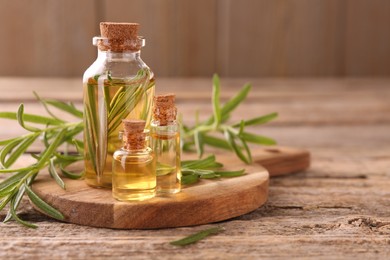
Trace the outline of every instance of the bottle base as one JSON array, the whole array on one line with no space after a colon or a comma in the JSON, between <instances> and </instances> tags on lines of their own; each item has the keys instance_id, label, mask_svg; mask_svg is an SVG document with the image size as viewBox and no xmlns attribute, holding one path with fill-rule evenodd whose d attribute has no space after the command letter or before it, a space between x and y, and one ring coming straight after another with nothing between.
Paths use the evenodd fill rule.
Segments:
<instances>
[{"instance_id":1,"label":"bottle base","mask_svg":"<svg viewBox=\"0 0 390 260\"><path fill-rule=\"evenodd\" d=\"M141 201L149 199L155 197L156 193L155 189L151 190L137 190L119 189L115 189L113 192L113 196L116 200L123 201Z\"/></svg>"},{"instance_id":2,"label":"bottle base","mask_svg":"<svg viewBox=\"0 0 390 260\"><path fill-rule=\"evenodd\" d=\"M162 195L174 194L178 193L182 190L179 188L175 189L158 189L156 190L157 194L164 194Z\"/></svg>"},{"instance_id":3,"label":"bottle base","mask_svg":"<svg viewBox=\"0 0 390 260\"><path fill-rule=\"evenodd\" d=\"M85 178L84 180L87 185L93 188L94 188L111 189L112 187L112 183L98 183L96 179L87 179Z\"/></svg>"}]
</instances>

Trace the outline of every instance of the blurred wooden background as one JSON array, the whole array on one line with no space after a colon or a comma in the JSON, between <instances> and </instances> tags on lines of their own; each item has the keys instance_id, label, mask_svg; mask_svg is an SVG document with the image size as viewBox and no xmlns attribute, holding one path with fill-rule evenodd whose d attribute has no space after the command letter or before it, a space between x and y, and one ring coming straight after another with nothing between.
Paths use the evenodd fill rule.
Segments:
<instances>
[{"instance_id":1,"label":"blurred wooden background","mask_svg":"<svg viewBox=\"0 0 390 260\"><path fill-rule=\"evenodd\" d=\"M100 21L140 22L142 26L141 33L147 40L147 44L142 53L142 57L158 76L211 76L214 71L225 77L256 77L345 76L390 76L390 0L195 0L37 0L33 1L17 0L0 0L0 60L0 76L39 76L80 77L85 69L93 62L96 56L96 49L92 44L92 37L99 34L98 25Z\"/></svg>"}]
</instances>

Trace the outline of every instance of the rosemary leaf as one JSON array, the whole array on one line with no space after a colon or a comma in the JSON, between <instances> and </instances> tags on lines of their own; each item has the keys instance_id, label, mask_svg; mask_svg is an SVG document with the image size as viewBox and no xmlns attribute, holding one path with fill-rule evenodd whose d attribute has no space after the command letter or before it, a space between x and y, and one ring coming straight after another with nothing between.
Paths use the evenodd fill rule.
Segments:
<instances>
[{"instance_id":1,"label":"rosemary leaf","mask_svg":"<svg viewBox=\"0 0 390 260\"><path fill-rule=\"evenodd\" d=\"M219 77L215 74L213 77L213 87L212 100L213 108L214 120L214 124L218 126L221 122L221 117L222 117L220 105L220 82Z\"/></svg>"},{"instance_id":2,"label":"rosemary leaf","mask_svg":"<svg viewBox=\"0 0 390 260\"><path fill-rule=\"evenodd\" d=\"M0 146L4 146L10 143L11 143L16 140L20 139L22 139L18 137L16 138L12 138L4 140L1 140L0 142Z\"/></svg>"},{"instance_id":3,"label":"rosemary leaf","mask_svg":"<svg viewBox=\"0 0 390 260\"><path fill-rule=\"evenodd\" d=\"M16 197L13 197L10 204L10 211L12 218L21 224L27 227L32 228L37 228L37 226L33 224L23 220L18 217L16 213L16 209L18 205L16 203ZM4 222L6 222L5 220ZM23 194L22 195L23 197Z\"/></svg>"},{"instance_id":4,"label":"rosemary leaf","mask_svg":"<svg viewBox=\"0 0 390 260\"><path fill-rule=\"evenodd\" d=\"M42 139L43 143L45 146L45 148L47 148L51 145L49 143L50 135L48 131L46 131L43 133L43 137Z\"/></svg>"},{"instance_id":5,"label":"rosemary leaf","mask_svg":"<svg viewBox=\"0 0 390 260\"><path fill-rule=\"evenodd\" d=\"M239 146L237 144L235 140L235 135L231 132L227 130L225 132L225 136L231 146L233 150L239 158L243 161L248 164L250 163L250 158L246 157Z\"/></svg>"},{"instance_id":6,"label":"rosemary leaf","mask_svg":"<svg viewBox=\"0 0 390 260\"><path fill-rule=\"evenodd\" d=\"M107 111L110 111L110 90L108 85L106 85L103 83L104 84L103 89L104 94L105 104L107 108Z\"/></svg>"},{"instance_id":7,"label":"rosemary leaf","mask_svg":"<svg viewBox=\"0 0 390 260\"><path fill-rule=\"evenodd\" d=\"M212 171L213 172L208 173L204 173L200 175L200 178L203 179L211 179L218 178L221 176L219 175Z\"/></svg>"},{"instance_id":8,"label":"rosemary leaf","mask_svg":"<svg viewBox=\"0 0 390 260\"><path fill-rule=\"evenodd\" d=\"M78 161L83 160L83 156L82 156L79 154L71 154L67 155L56 152L54 154L56 157L56 162L63 163L72 163Z\"/></svg>"},{"instance_id":9,"label":"rosemary leaf","mask_svg":"<svg viewBox=\"0 0 390 260\"><path fill-rule=\"evenodd\" d=\"M244 132L245 122L244 120L241 120L240 125L239 131L238 135L240 135Z\"/></svg>"},{"instance_id":10,"label":"rosemary leaf","mask_svg":"<svg viewBox=\"0 0 390 260\"><path fill-rule=\"evenodd\" d=\"M42 99L34 90L33 93L36 98L44 107L44 108L49 115L52 116L53 119L56 120L60 121L61 122L65 122L59 118L52 113L44 99Z\"/></svg>"},{"instance_id":11,"label":"rosemary leaf","mask_svg":"<svg viewBox=\"0 0 390 260\"><path fill-rule=\"evenodd\" d=\"M230 116L230 112L232 112L239 104L245 100L247 96L251 89L251 85L249 84L245 84L243 88L240 90L238 94L229 100L222 106L221 111L222 117L221 122L226 122ZM205 124L208 125L214 122L214 117L212 117L207 120Z\"/></svg>"},{"instance_id":12,"label":"rosemary leaf","mask_svg":"<svg viewBox=\"0 0 390 260\"><path fill-rule=\"evenodd\" d=\"M73 140L79 133L83 132L84 128L82 123L81 122L76 125L72 127L68 128L68 130L65 135L63 140L70 144L73 144Z\"/></svg>"},{"instance_id":13,"label":"rosemary leaf","mask_svg":"<svg viewBox=\"0 0 390 260\"><path fill-rule=\"evenodd\" d=\"M96 132L97 128L98 121L96 117L97 113L96 105L95 101L96 97L95 89L96 89L94 85L88 84L87 87L88 106L89 110L90 108L90 113L86 113L86 114L92 116L88 119L90 120L91 128L95 130Z\"/></svg>"},{"instance_id":14,"label":"rosemary leaf","mask_svg":"<svg viewBox=\"0 0 390 260\"><path fill-rule=\"evenodd\" d=\"M206 144L210 146L219 148L227 150L232 150L231 146L229 144L226 140L216 137L207 135L203 135L203 142Z\"/></svg>"},{"instance_id":15,"label":"rosemary leaf","mask_svg":"<svg viewBox=\"0 0 390 260\"><path fill-rule=\"evenodd\" d=\"M171 245L182 246L184 246L195 243L211 235L213 235L221 232L225 230L223 227L218 226L218 227L209 228L188 236L184 238L174 241L170 242Z\"/></svg>"},{"instance_id":16,"label":"rosemary leaf","mask_svg":"<svg viewBox=\"0 0 390 260\"><path fill-rule=\"evenodd\" d=\"M75 146L77 150L77 151L81 156L84 152L84 142L83 142L80 140L76 139L72 139L72 142Z\"/></svg>"},{"instance_id":17,"label":"rosemary leaf","mask_svg":"<svg viewBox=\"0 0 390 260\"><path fill-rule=\"evenodd\" d=\"M182 176L190 175L194 175L196 170L192 169L182 168L181 170Z\"/></svg>"},{"instance_id":18,"label":"rosemary leaf","mask_svg":"<svg viewBox=\"0 0 390 260\"><path fill-rule=\"evenodd\" d=\"M215 171L215 174L219 175L221 177L234 177L243 176L245 174L245 170L243 168L242 170L234 171Z\"/></svg>"},{"instance_id":19,"label":"rosemary leaf","mask_svg":"<svg viewBox=\"0 0 390 260\"><path fill-rule=\"evenodd\" d=\"M197 131L195 131L194 136L195 145L197 149L196 148L198 156L200 159L203 155L204 151L204 145L202 136L201 132Z\"/></svg>"},{"instance_id":20,"label":"rosemary leaf","mask_svg":"<svg viewBox=\"0 0 390 260\"><path fill-rule=\"evenodd\" d=\"M264 124L278 117L278 113L271 113L266 115L258 117L248 120L244 120L245 126L258 125ZM233 125L233 127L239 127L240 125L240 123L236 123L238 124Z\"/></svg>"},{"instance_id":21,"label":"rosemary leaf","mask_svg":"<svg viewBox=\"0 0 390 260\"><path fill-rule=\"evenodd\" d=\"M44 164L45 165L48 160L53 154L61 143L64 136L67 130L68 129L64 128L57 134L54 140L50 145L40 157L40 159L37 163L37 168L41 168Z\"/></svg>"},{"instance_id":22,"label":"rosemary leaf","mask_svg":"<svg viewBox=\"0 0 390 260\"><path fill-rule=\"evenodd\" d=\"M32 123L41 124L48 125L46 124L55 125L59 125L64 122L63 121L58 119L55 119L38 115L23 113L23 121ZM17 113L13 112L0 112L0 118L8 119L17 120ZM0 141L0 145L2 145L1 143Z\"/></svg>"},{"instance_id":23,"label":"rosemary leaf","mask_svg":"<svg viewBox=\"0 0 390 260\"><path fill-rule=\"evenodd\" d=\"M193 169L183 168L181 172L182 172L183 175L191 175L195 174L200 176L214 174L214 171L210 170L197 169Z\"/></svg>"},{"instance_id":24,"label":"rosemary leaf","mask_svg":"<svg viewBox=\"0 0 390 260\"><path fill-rule=\"evenodd\" d=\"M36 166L35 165L31 165L23 168L11 169L0 169L0 174L3 173L12 173L24 171L34 169L32 168L36 168Z\"/></svg>"},{"instance_id":25,"label":"rosemary leaf","mask_svg":"<svg viewBox=\"0 0 390 260\"><path fill-rule=\"evenodd\" d=\"M70 179L79 179L83 177L83 173L78 174L74 173L71 172L65 169L64 169L62 165L60 165L60 169L62 174L66 177Z\"/></svg>"},{"instance_id":26,"label":"rosemary leaf","mask_svg":"<svg viewBox=\"0 0 390 260\"><path fill-rule=\"evenodd\" d=\"M72 115L78 118L83 118L83 112L74 107L74 105L65 103L65 102L54 100L45 100L45 103L63 111L67 112Z\"/></svg>"},{"instance_id":27,"label":"rosemary leaf","mask_svg":"<svg viewBox=\"0 0 390 260\"><path fill-rule=\"evenodd\" d=\"M45 202L28 187L28 185L24 185L26 189L27 194L30 199L37 207L50 216L56 219L60 220L64 220L64 216L57 210Z\"/></svg>"},{"instance_id":28,"label":"rosemary leaf","mask_svg":"<svg viewBox=\"0 0 390 260\"><path fill-rule=\"evenodd\" d=\"M57 183L62 189L66 190L65 184L63 180L60 177L56 169L54 162L54 158L52 158L51 157L50 162L48 169L50 174Z\"/></svg>"},{"instance_id":29,"label":"rosemary leaf","mask_svg":"<svg viewBox=\"0 0 390 260\"><path fill-rule=\"evenodd\" d=\"M160 162L157 162L157 167L156 167L157 169L156 174L157 176L161 176L166 175L170 173L174 170L175 170L175 167L172 166L168 164L164 164Z\"/></svg>"},{"instance_id":30,"label":"rosemary leaf","mask_svg":"<svg viewBox=\"0 0 390 260\"><path fill-rule=\"evenodd\" d=\"M0 183L0 191L9 186L10 185L12 185L20 181L28 172L29 171L19 171L19 172L4 180Z\"/></svg>"},{"instance_id":31,"label":"rosemary leaf","mask_svg":"<svg viewBox=\"0 0 390 260\"><path fill-rule=\"evenodd\" d=\"M192 174L190 175L182 176L181 180L181 184L186 185L194 184L195 183L199 181L199 175Z\"/></svg>"},{"instance_id":32,"label":"rosemary leaf","mask_svg":"<svg viewBox=\"0 0 390 260\"><path fill-rule=\"evenodd\" d=\"M11 153L14 148L18 146L22 141L23 143L23 138L17 138L12 141L8 143L1 149L0 154L0 162L3 168L6 168L6 156L10 153Z\"/></svg>"},{"instance_id":33,"label":"rosemary leaf","mask_svg":"<svg viewBox=\"0 0 390 260\"><path fill-rule=\"evenodd\" d=\"M23 119L24 109L24 105L22 104L21 103L18 109L17 114L16 113L17 120L20 125L21 126L28 131L32 132L36 132L40 130L40 129L33 127L25 125L24 118Z\"/></svg>"},{"instance_id":34,"label":"rosemary leaf","mask_svg":"<svg viewBox=\"0 0 390 260\"><path fill-rule=\"evenodd\" d=\"M8 204L11 199L13 195L13 193L10 193L12 194L8 194L1 202L0 200L0 211L3 210L4 207Z\"/></svg>"},{"instance_id":35,"label":"rosemary leaf","mask_svg":"<svg viewBox=\"0 0 390 260\"><path fill-rule=\"evenodd\" d=\"M10 210L9 210L7 215L5 219L2 221L5 223L12 219L12 215L11 208L12 207L15 212L17 208L18 208L21 201L25 193L25 189L24 185L22 185L19 190L17 194L13 197L12 202L12 206L10 206Z\"/></svg>"},{"instance_id":36,"label":"rosemary leaf","mask_svg":"<svg viewBox=\"0 0 390 260\"><path fill-rule=\"evenodd\" d=\"M11 193L12 193L15 188L15 185L13 184L11 184L5 187L1 190L0 191L0 198L6 197L7 196Z\"/></svg>"},{"instance_id":37,"label":"rosemary leaf","mask_svg":"<svg viewBox=\"0 0 390 260\"><path fill-rule=\"evenodd\" d=\"M23 140L20 144L15 150L8 158L6 162L5 160L3 164L3 157L2 160L1 160L4 167L7 168L13 165L14 162L29 148L31 144L35 142L35 141L39 136L41 134L37 133L33 133L32 135Z\"/></svg>"},{"instance_id":38,"label":"rosemary leaf","mask_svg":"<svg viewBox=\"0 0 390 260\"><path fill-rule=\"evenodd\" d=\"M209 168L213 166L217 167L221 167L224 165L217 163L216 164L216 160L215 155L211 155L207 157L208 158L197 160L186 160L181 162L182 169L183 168L190 168L194 169L194 168L198 169L202 169Z\"/></svg>"},{"instance_id":39,"label":"rosemary leaf","mask_svg":"<svg viewBox=\"0 0 390 260\"><path fill-rule=\"evenodd\" d=\"M237 156L237 157L246 163L251 163L251 153L247 144L248 142L265 145L275 144L274 140L245 132L244 129L247 126L264 124L277 117L277 113L273 113L266 115L249 119L243 119L238 123L230 125L227 123L232 113L247 97L251 89L251 85L247 84L233 97L226 102L225 104L221 105L220 98L220 94L221 90L219 77L215 74L213 78L212 102L213 114L208 120L201 122L197 119L198 112L196 112L196 120L195 126L191 127L184 125L181 127L182 137L182 146L184 151L191 151L195 149L200 159L204 152L204 146L207 145L226 150L232 150ZM214 135L215 134L224 134L225 140Z\"/></svg>"},{"instance_id":40,"label":"rosemary leaf","mask_svg":"<svg viewBox=\"0 0 390 260\"><path fill-rule=\"evenodd\" d=\"M246 170L233 171L215 170L222 168L223 165L215 161L215 156L211 155L204 159L183 161L181 163L182 167L181 171L182 175L181 183L187 185L197 183L201 179L212 179L224 177L233 177L242 176Z\"/></svg>"},{"instance_id":41,"label":"rosemary leaf","mask_svg":"<svg viewBox=\"0 0 390 260\"><path fill-rule=\"evenodd\" d=\"M244 148L244 150L246 153L246 157L248 160L248 164L252 163L252 158L251 151L248 145L247 146L247 142L242 138L240 137L242 136L238 136L237 139L239 139L241 143Z\"/></svg>"},{"instance_id":42,"label":"rosemary leaf","mask_svg":"<svg viewBox=\"0 0 390 260\"><path fill-rule=\"evenodd\" d=\"M221 110L222 110L222 115L224 115L228 114L234 110L241 102L245 100L247 96L251 89L251 85L249 84L245 84L243 88L239 91L239 93L224 104Z\"/></svg>"},{"instance_id":43,"label":"rosemary leaf","mask_svg":"<svg viewBox=\"0 0 390 260\"><path fill-rule=\"evenodd\" d=\"M87 156L88 156L91 162L95 172L98 173L97 162L97 157L96 159L97 154L96 145L96 130L94 129L94 125L92 121L92 117L90 109L87 107L85 111L86 111L86 118L85 129L86 133L90 133L88 134L84 134L88 148L88 152Z\"/></svg>"},{"instance_id":44,"label":"rosemary leaf","mask_svg":"<svg viewBox=\"0 0 390 260\"><path fill-rule=\"evenodd\" d=\"M272 145L276 144L276 141L268 137L266 137L249 133L245 132L242 132L240 135L240 137L244 140L248 142L259 144L268 145Z\"/></svg>"}]
</instances>

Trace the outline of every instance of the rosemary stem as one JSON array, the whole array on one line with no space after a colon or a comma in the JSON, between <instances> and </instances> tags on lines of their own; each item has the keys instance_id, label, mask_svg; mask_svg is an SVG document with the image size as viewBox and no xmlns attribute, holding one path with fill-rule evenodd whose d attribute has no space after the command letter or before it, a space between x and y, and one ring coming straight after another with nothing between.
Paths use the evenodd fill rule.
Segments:
<instances>
[{"instance_id":1,"label":"rosemary stem","mask_svg":"<svg viewBox=\"0 0 390 260\"><path fill-rule=\"evenodd\" d=\"M73 126L78 127L83 127L83 122L77 122L73 123L68 123L56 126L48 127L43 129L39 129L39 131L30 132L30 133L22 135L23 136L21 136L17 138L23 139L28 137L38 132L41 133L50 132L48 131L54 130L66 128L73 127Z\"/></svg>"},{"instance_id":2,"label":"rosemary stem","mask_svg":"<svg viewBox=\"0 0 390 260\"><path fill-rule=\"evenodd\" d=\"M201 125L197 126L192 129L186 133L185 134L186 136L191 137L196 133L194 132L206 132L216 130L215 125Z\"/></svg>"}]
</instances>

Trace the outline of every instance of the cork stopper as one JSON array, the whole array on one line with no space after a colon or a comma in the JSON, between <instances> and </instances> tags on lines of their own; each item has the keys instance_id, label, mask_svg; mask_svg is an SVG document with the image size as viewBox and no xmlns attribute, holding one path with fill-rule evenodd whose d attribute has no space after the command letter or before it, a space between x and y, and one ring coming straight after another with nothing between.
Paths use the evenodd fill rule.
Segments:
<instances>
[{"instance_id":1,"label":"cork stopper","mask_svg":"<svg viewBox=\"0 0 390 260\"><path fill-rule=\"evenodd\" d=\"M98 42L99 49L105 51L110 50L118 52L130 50L131 51L138 51L142 46L142 40L138 37L139 23L124 23L104 22L100 22L100 29L102 40Z\"/></svg>"},{"instance_id":2,"label":"cork stopper","mask_svg":"<svg viewBox=\"0 0 390 260\"><path fill-rule=\"evenodd\" d=\"M145 145L145 135L144 131L146 122L143 120L133 120L123 119L122 121L124 129L123 135L124 147L125 149L130 150L137 150L144 149Z\"/></svg>"},{"instance_id":3,"label":"cork stopper","mask_svg":"<svg viewBox=\"0 0 390 260\"><path fill-rule=\"evenodd\" d=\"M154 120L159 121L160 125L163 126L167 125L167 124L176 120L177 110L175 106L175 94L169 93L170 94L158 95L154 97L153 118Z\"/></svg>"}]
</instances>

